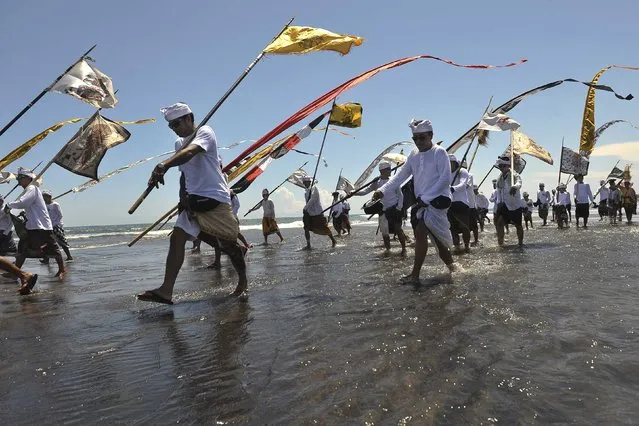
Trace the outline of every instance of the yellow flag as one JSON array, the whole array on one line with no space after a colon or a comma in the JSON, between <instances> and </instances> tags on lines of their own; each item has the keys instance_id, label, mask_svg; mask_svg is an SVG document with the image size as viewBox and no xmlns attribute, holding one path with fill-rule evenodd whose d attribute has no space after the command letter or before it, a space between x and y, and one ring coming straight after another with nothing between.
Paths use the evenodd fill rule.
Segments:
<instances>
[{"instance_id":1,"label":"yellow flag","mask_svg":"<svg viewBox=\"0 0 639 426\"><path fill-rule=\"evenodd\" d=\"M518 130L513 130L511 137L512 137L511 141L514 153L519 155L523 154L527 154L539 159L551 165L554 163L550 153L544 148L536 143L534 140L524 133Z\"/></svg>"},{"instance_id":2,"label":"yellow flag","mask_svg":"<svg viewBox=\"0 0 639 426\"><path fill-rule=\"evenodd\" d=\"M362 112L362 106L357 103L346 103L344 104L336 104L333 108L329 120L329 124L352 128L359 127L361 126Z\"/></svg>"},{"instance_id":3,"label":"yellow flag","mask_svg":"<svg viewBox=\"0 0 639 426\"><path fill-rule=\"evenodd\" d=\"M330 50L338 52L344 55L348 54L353 45L358 46L362 44L365 39L355 36L338 34L322 29L318 28L294 26L289 26L280 36L264 49L264 53L281 54L300 54L312 52Z\"/></svg>"},{"instance_id":4,"label":"yellow flag","mask_svg":"<svg viewBox=\"0 0 639 426\"><path fill-rule=\"evenodd\" d=\"M580 151L583 155L588 156L593 152L596 141L595 136L595 95L596 91L594 87L589 87L584 108L580 144ZM639 68L626 66L611 65L603 68L595 75L590 84L598 84L598 82L603 73L612 68L617 68L629 70L639 70Z\"/></svg>"},{"instance_id":5,"label":"yellow flag","mask_svg":"<svg viewBox=\"0 0 639 426\"><path fill-rule=\"evenodd\" d=\"M83 120L83 118L74 118L74 119L63 121L56 124L46 129L12 151L1 160L0 161L0 170L4 169L7 166L14 161L19 159L32 149L36 145L50 134L56 131L65 125Z\"/></svg>"},{"instance_id":6,"label":"yellow flag","mask_svg":"<svg viewBox=\"0 0 639 426\"><path fill-rule=\"evenodd\" d=\"M148 119L143 119L132 121L113 121L114 123L122 125L137 124L153 123L157 121L156 120L152 118Z\"/></svg>"}]
</instances>

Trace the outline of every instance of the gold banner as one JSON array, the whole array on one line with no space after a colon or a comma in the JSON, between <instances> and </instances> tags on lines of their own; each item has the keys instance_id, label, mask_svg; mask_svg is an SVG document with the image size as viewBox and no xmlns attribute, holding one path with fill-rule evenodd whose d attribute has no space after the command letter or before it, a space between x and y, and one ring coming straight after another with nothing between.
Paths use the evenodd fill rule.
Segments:
<instances>
[{"instance_id":1,"label":"gold banner","mask_svg":"<svg viewBox=\"0 0 639 426\"><path fill-rule=\"evenodd\" d=\"M358 46L362 44L364 39L360 37L335 33L319 28L293 26L289 26L280 36L264 49L264 53L277 54L300 54L312 52L330 50L338 52L344 55L348 54L353 45Z\"/></svg>"},{"instance_id":2,"label":"gold banner","mask_svg":"<svg viewBox=\"0 0 639 426\"><path fill-rule=\"evenodd\" d=\"M0 170L2 170L8 165L22 157L36 145L50 134L58 130L65 125L78 122L85 119L83 118L75 118L73 119L60 122L46 129L12 151L3 158L0 162Z\"/></svg>"},{"instance_id":3,"label":"gold banner","mask_svg":"<svg viewBox=\"0 0 639 426\"><path fill-rule=\"evenodd\" d=\"M595 95L596 91L594 87L589 87L584 108L579 151L586 156L590 156L594 148L596 140L595 139ZM612 65L601 69L594 77L590 83L596 85L603 73L612 68L617 68L631 70L639 70L639 68L624 66Z\"/></svg>"}]
</instances>

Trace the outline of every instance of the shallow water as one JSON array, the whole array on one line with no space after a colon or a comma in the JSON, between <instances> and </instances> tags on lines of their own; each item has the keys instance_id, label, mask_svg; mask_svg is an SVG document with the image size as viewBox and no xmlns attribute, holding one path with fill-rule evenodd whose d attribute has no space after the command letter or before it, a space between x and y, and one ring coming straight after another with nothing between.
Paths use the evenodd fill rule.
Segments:
<instances>
[{"instance_id":1,"label":"shallow water","mask_svg":"<svg viewBox=\"0 0 639 426\"><path fill-rule=\"evenodd\" d=\"M384 254L374 226L358 226L332 250L324 237L313 236L314 251L302 251L303 233L299 228L283 229L286 243L254 248L249 255L250 296L246 302L227 298L237 277L225 256L221 272L203 269L213 258L205 245L202 255L189 255L178 279L173 307L136 301L133 294L160 284L168 242L159 235L129 248L116 241L84 242L65 282L55 281L52 270L30 259L24 267L41 275L34 294L23 297L14 294L17 286L5 278L0 285L0 419L3 424L169 424L459 424L634 423L639 413L635 400L639 387L639 352L636 331L639 325L637 251L639 228L593 224L590 230L537 228L526 233L526 248L497 248L491 224L473 254L456 257L463 270L450 278L441 262L430 248L419 287L397 285L397 278L411 268L412 250L402 259L396 241L390 255ZM257 230L247 230L244 235L256 242L262 240Z\"/></svg>"}]
</instances>

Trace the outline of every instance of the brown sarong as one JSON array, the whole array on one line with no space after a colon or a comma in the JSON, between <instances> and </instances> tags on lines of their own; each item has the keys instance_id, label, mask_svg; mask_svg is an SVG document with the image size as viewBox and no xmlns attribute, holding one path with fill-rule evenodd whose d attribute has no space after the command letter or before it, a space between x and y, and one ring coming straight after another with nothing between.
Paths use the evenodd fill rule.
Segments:
<instances>
[{"instance_id":1,"label":"brown sarong","mask_svg":"<svg viewBox=\"0 0 639 426\"><path fill-rule=\"evenodd\" d=\"M263 217L262 224L262 230L264 235L269 235L274 233L279 232L279 228L275 218L267 217Z\"/></svg>"},{"instance_id":2,"label":"brown sarong","mask_svg":"<svg viewBox=\"0 0 639 426\"><path fill-rule=\"evenodd\" d=\"M327 219L322 214L315 216L311 216L304 213L303 220L304 226L304 230L312 232L319 235L331 235L332 233L328 225Z\"/></svg>"},{"instance_id":3,"label":"brown sarong","mask_svg":"<svg viewBox=\"0 0 639 426\"><path fill-rule=\"evenodd\" d=\"M201 231L223 240L236 241L239 231L239 222L236 216L234 215L230 204L221 203L211 210L206 212L194 212L193 214L197 222L200 227Z\"/></svg>"}]
</instances>

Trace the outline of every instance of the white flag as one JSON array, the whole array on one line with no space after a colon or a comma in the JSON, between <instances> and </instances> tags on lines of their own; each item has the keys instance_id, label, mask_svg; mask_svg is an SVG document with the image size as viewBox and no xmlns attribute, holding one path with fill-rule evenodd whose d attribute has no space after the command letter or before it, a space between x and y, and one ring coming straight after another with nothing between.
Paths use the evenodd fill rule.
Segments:
<instances>
[{"instance_id":1,"label":"white flag","mask_svg":"<svg viewBox=\"0 0 639 426\"><path fill-rule=\"evenodd\" d=\"M112 108L116 105L118 101L115 96L111 79L95 67L83 60L72 67L50 90L70 95L97 108Z\"/></svg>"},{"instance_id":2,"label":"white flag","mask_svg":"<svg viewBox=\"0 0 639 426\"><path fill-rule=\"evenodd\" d=\"M486 113L480 122L477 128L481 130L496 131L504 131L515 130L520 127L519 123L512 119L508 116L504 114L492 113Z\"/></svg>"},{"instance_id":3,"label":"white flag","mask_svg":"<svg viewBox=\"0 0 639 426\"><path fill-rule=\"evenodd\" d=\"M337 182L336 189L337 191L341 190L347 193L354 192L355 188L351 182L349 180L344 177L340 175L338 179L338 184Z\"/></svg>"}]
</instances>

